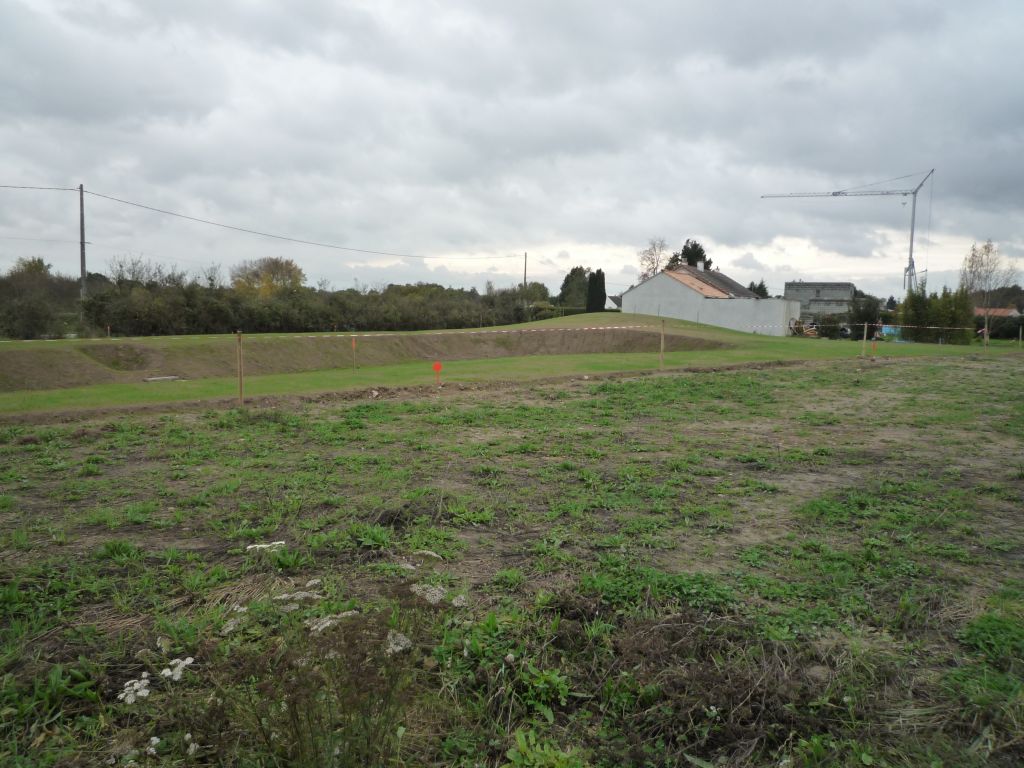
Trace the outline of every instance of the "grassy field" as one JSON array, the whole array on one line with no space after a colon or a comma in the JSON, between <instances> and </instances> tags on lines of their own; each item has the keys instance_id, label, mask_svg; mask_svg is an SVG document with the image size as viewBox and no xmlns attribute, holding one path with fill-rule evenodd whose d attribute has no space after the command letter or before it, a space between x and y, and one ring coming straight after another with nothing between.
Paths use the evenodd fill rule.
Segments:
<instances>
[{"instance_id":1,"label":"grassy field","mask_svg":"<svg viewBox=\"0 0 1024 768\"><path fill-rule=\"evenodd\" d=\"M370 388L427 386L433 383L432 361L444 361L443 381L452 384L605 374L618 371L649 371L658 369L660 320L647 315L591 314L495 329L358 336L357 369L351 367L351 336L331 334L262 335L245 338L246 394L254 397L365 390ZM0 344L0 419L6 414L221 400L237 396L235 339L231 335L109 340L102 339ZM739 333L678 321L667 321L665 365L669 368L715 367L751 363L804 360L849 360L861 354L860 342L771 337ZM882 343L878 352L881 357L957 356L981 354L996 356L1016 351L1012 345L998 345L985 352L976 346ZM145 376L178 375L187 380L144 382ZM580 330L596 326L629 326L629 330Z\"/></svg>"},{"instance_id":2,"label":"grassy field","mask_svg":"<svg viewBox=\"0 0 1024 768\"><path fill-rule=\"evenodd\" d=\"M1017 766L1024 758L1024 411L1019 355L862 360L846 359L756 370L681 373L597 381L577 379L425 392L385 391L374 399L277 402L271 407L115 415L0 427L0 675L0 765L459 766ZM452 367L452 376L549 376L564 360L538 357L513 368ZM853 350L850 342L807 342L819 350Z\"/></svg>"}]
</instances>

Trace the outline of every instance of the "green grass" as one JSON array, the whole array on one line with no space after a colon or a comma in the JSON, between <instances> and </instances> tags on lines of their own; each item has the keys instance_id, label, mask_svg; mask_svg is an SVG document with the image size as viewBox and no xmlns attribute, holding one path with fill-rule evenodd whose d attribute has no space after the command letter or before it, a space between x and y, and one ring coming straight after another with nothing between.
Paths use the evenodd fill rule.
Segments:
<instances>
[{"instance_id":1,"label":"green grass","mask_svg":"<svg viewBox=\"0 0 1024 768\"><path fill-rule=\"evenodd\" d=\"M0 763L15 765L121 764L316 765L740 765L1017 766L1024 757L1024 538L1019 525L1024 494L1019 357L994 355L744 369L596 380L562 380L375 399L276 402L260 407L94 415L69 424L58 417L0 427L0 545ZM488 362L516 371L529 360Z\"/></svg>"},{"instance_id":2,"label":"green grass","mask_svg":"<svg viewBox=\"0 0 1024 768\"><path fill-rule=\"evenodd\" d=\"M237 398L238 388L235 376L184 381L121 383L62 389L0 392L0 414L55 410L72 410ZM860 353L861 345L846 341L771 337L734 332L670 320L669 332L690 334L731 346L719 349L670 352L665 355L666 368L717 366L804 360L809 361L855 359ZM577 376L658 370L659 356L651 353L553 355L444 361L443 382L448 385L496 381L526 381L555 376ZM435 382L430 360L354 369L347 367L298 373L246 376L245 389L246 397L311 394L386 387L430 386ZM980 348L896 343L882 345L880 357L943 357L981 354ZM628 315L606 316L581 315L557 320L526 324L522 328L572 327L593 324L654 325L655 318ZM198 337L135 339L153 348L187 349L190 344L209 346L230 337ZM10 347L19 350L35 346L48 350L91 344L90 340L48 342L29 342ZM287 345L290 338L304 338L307 334L273 335L254 337L251 343ZM995 356L1014 352L1012 347L1001 346L984 353ZM7 350L0 347L0 362Z\"/></svg>"}]
</instances>

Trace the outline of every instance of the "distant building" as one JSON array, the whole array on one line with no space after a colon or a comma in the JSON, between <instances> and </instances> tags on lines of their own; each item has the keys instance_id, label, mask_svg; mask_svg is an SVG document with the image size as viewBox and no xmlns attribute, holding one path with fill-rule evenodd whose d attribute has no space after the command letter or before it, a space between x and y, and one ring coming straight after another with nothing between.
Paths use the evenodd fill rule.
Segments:
<instances>
[{"instance_id":1,"label":"distant building","mask_svg":"<svg viewBox=\"0 0 1024 768\"><path fill-rule=\"evenodd\" d=\"M683 266L671 271L663 271L624 292L621 297L623 312L645 314L679 319L746 332L777 336L787 335L792 324L800 315L799 303L782 299L766 299L758 296L742 285L718 271L706 271L702 261L696 267Z\"/></svg>"},{"instance_id":2,"label":"distant building","mask_svg":"<svg viewBox=\"0 0 1024 768\"><path fill-rule=\"evenodd\" d=\"M785 283L784 299L800 302L800 319L804 322L818 322L826 316L846 316L850 314L855 293L854 283L844 282L812 282L796 281Z\"/></svg>"},{"instance_id":3,"label":"distant building","mask_svg":"<svg viewBox=\"0 0 1024 768\"><path fill-rule=\"evenodd\" d=\"M1015 318L1021 315L1015 308L990 308L987 310L981 307L974 307L974 316L983 318L987 313L990 318Z\"/></svg>"}]
</instances>

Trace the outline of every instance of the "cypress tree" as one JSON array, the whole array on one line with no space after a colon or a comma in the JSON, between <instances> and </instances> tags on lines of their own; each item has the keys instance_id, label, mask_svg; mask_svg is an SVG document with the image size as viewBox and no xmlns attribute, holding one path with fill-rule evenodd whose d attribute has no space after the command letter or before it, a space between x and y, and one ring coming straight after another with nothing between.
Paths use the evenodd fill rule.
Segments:
<instances>
[{"instance_id":1,"label":"cypress tree","mask_svg":"<svg viewBox=\"0 0 1024 768\"><path fill-rule=\"evenodd\" d=\"M604 310L606 299L606 294L605 277L602 269L598 269L590 274L588 279L586 308L587 312L599 312Z\"/></svg>"}]
</instances>

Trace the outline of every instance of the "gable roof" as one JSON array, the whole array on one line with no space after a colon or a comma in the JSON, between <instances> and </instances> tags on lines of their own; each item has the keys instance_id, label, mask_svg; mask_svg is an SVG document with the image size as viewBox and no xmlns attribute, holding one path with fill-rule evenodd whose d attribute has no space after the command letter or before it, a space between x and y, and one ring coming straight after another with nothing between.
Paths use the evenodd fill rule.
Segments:
<instances>
[{"instance_id":1,"label":"gable roof","mask_svg":"<svg viewBox=\"0 0 1024 768\"><path fill-rule=\"evenodd\" d=\"M722 273L717 271L707 271L685 265L670 271L666 270L664 274L674 279L708 298L761 298L756 294Z\"/></svg>"}]
</instances>

